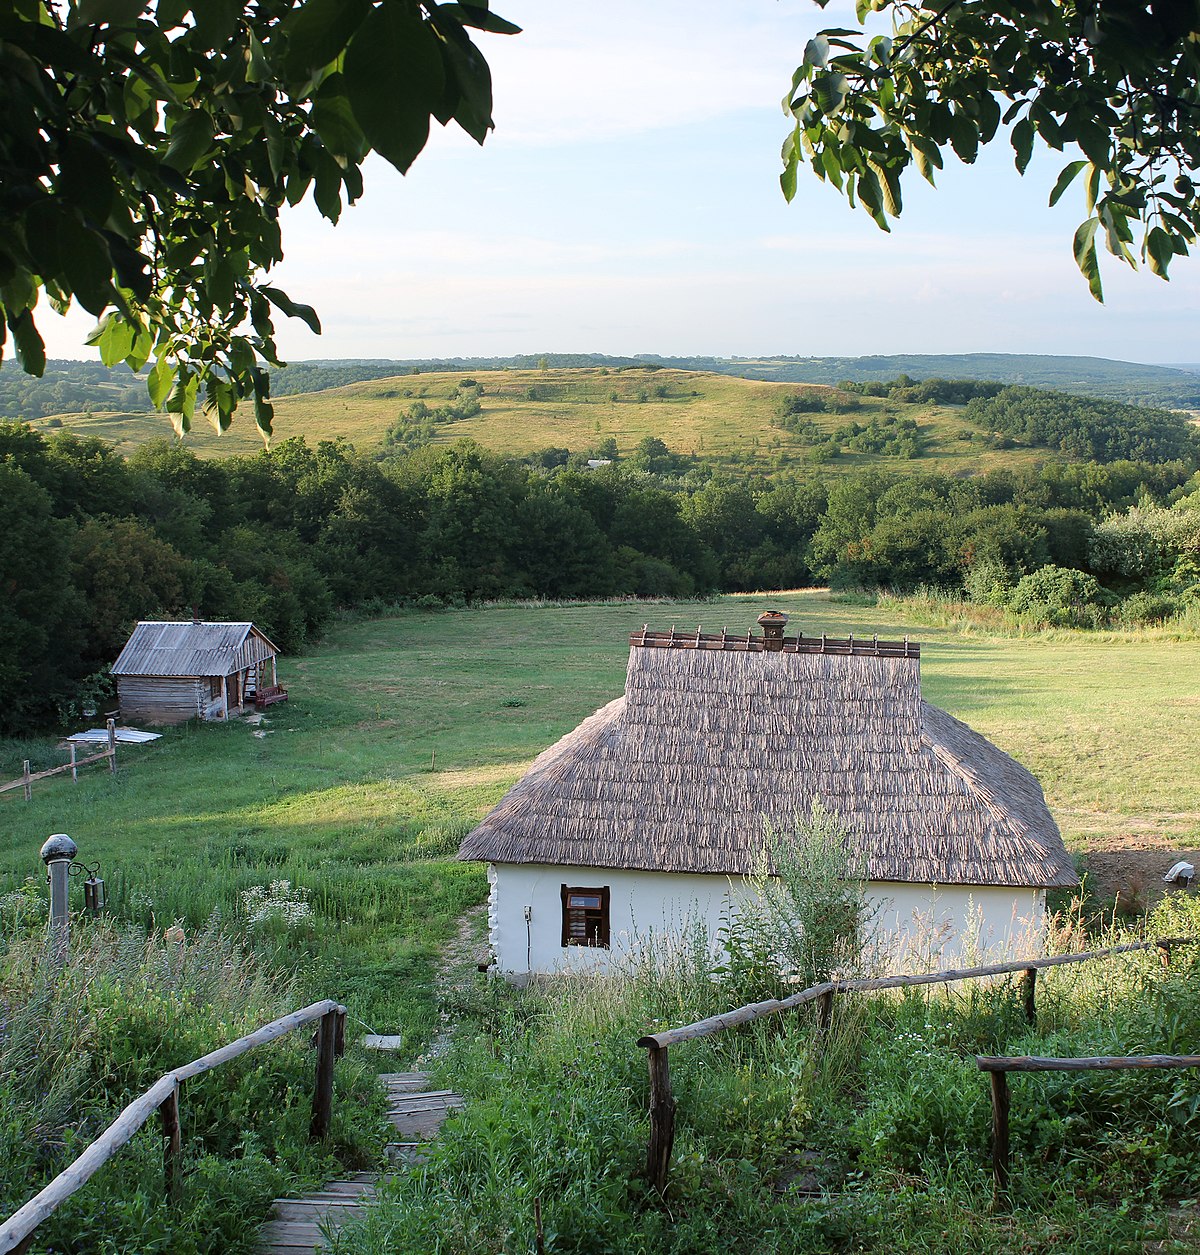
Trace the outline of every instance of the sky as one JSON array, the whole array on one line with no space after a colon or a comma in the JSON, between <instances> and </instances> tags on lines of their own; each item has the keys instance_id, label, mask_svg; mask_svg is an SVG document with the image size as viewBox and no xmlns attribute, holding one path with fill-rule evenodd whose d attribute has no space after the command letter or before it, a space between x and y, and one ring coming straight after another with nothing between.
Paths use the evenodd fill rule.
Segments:
<instances>
[{"instance_id":1,"label":"sky","mask_svg":"<svg viewBox=\"0 0 1200 1255\"><path fill-rule=\"evenodd\" d=\"M1176 259L1170 284L1107 258L1104 307L1093 301L1071 257L1071 237L1086 213L1075 186L1052 211L1046 200L1065 156L1047 153L1018 178L1007 141L1001 137L966 168L949 151L935 191L913 174L905 189L905 210L888 235L802 166L799 191L789 206L778 188L779 150L789 127L779 104L808 39L821 27L856 25L851 4L834 0L823 10L808 0L592 0L492 0L495 11L524 28L521 36L478 36L493 73L496 129L482 148L456 129L435 128L429 146L404 178L374 156L365 165L365 195L333 228L306 204L286 213L282 232L286 257L271 281L319 311L322 336L280 316L278 344L286 359L459 357L558 352L725 356L999 352L1089 355L1152 363L1200 361L1194 337L1200 305L1200 259ZM92 320L80 313L61 320L45 309L39 320L51 357L94 357L83 342Z\"/></svg>"}]
</instances>

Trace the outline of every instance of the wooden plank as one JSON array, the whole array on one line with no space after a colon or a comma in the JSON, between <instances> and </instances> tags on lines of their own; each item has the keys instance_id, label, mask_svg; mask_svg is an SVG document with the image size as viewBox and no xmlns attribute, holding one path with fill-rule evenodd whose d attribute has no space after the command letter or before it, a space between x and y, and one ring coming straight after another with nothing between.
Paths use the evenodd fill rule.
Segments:
<instances>
[{"instance_id":1,"label":"wooden plank","mask_svg":"<svg viewBox=\"0 0 1200 1255\"><path fill-rule=\"evenodd\" d=\"M996 1074L1011 1072L1077 1071L1092 1070L1163 1069L1186 1067L1200 1067L1200 1055L1177 1056L1169 1055L1148 1055L1132 1057L1080 1057L1076 1058L1019 1056L1015 1057L977 1057L977 1064L980 1070Z\"/></svg>"},{"instance_id":2,"label":"wooden plank","mask_svg":"<svg viewBox=\"0 0 1200 1255\"><path fill-rule=\"evenodd\" d=\"M672 1093L667 1048L650 1048L648 1052L648 1060L650 1087L650 1121L651 1129L646 1162L646 1176L660 1193L665 1191L670 1165L674 1136L674 1118L676 1106Z\"/></svg>"},{"instance_id":3,"label":"wooden plank","mask_svg":"<svg viewBox=\"0 0 1200 1255\"><path fill-rule=\"evenodd\" d=\"M1000 1070L991 1073L991 1091L993 1114L993 1139L992 1156L994 1192L998 1202L1007 1190L1009 1175L1009 1094L1006 1074Z\"/></svg>"},{"instance_id":4,"label":"wooden plank","mask_svg":"<svg viewBox=\"0 0 1200 1255\"><path fill-rule=\"evenodd\" d=\"M34 782L67 772L74 772L80 766L108 759L110 754L106 750L98 753L79 758L55 768L25 775L18 779L0 786L0 793L23 787L28 791L28 787Z\"/></svg>"},{"instance_id":5,"label":"wooden plank","mask_svg":"<svg viewBox=\"0 0 1200 1255\"><path fill-rule=\"evenodd\" d=\"M119 1150L123 1147L174 1091L180 1082L201 1074L303 1025L344 1008L331 1000L323 1000L275 1021L167 1074L126 1106L109 1126L78 1157L32 1198L0 1225L0 1252L12 1251Z\"/></svg>"},{"instance_id":6,"label":"wooden plank","mask_svg":"<svg viewBox=\"0 0 1200 1255\"><path fill-rule=\"evenodd\" d=\"M400 1084L419 1086L426 1085L430 1079L430 1074L422 1071L409 1072L383 1073L378 1074L379 1083L390 1086Z\"/></svg>"},{"instance_id":7,"label":"wooden plank","mask_svg":"<svg viewBox=\"0 0 1200 1255\"><path fill-rule=\"evenodd\" d=\"M932 973L822 983L781 999L767 1000L722 1013L682 1027L644 1036L638 1040L638 1046L663 1048L706 1036L814 1001L829 992L872 991L956 982L962 980L1036 970L1161 948L1163 941L1173 945L1198 943L1199 938L1164 939L1143 943L1129 943L1098 951L1056 956L1040 959L1026 959L962 969L950 969Z\"/></svg>"},{"instance_id":8,"label":"wooden plank","mask_svg":"<svg viewBox=\"0 0 1200 1255\"><path fill-rule=\"evenodd\" d=\"M310 1135L315 1140L323 1140L328 1136L331 1118L334 1068L337 1050L339 1012L344 1016L345 1008L334 1008L321 1017L318 1031L317 1054L317 1067Z\"/></svg>"}]
</instances>

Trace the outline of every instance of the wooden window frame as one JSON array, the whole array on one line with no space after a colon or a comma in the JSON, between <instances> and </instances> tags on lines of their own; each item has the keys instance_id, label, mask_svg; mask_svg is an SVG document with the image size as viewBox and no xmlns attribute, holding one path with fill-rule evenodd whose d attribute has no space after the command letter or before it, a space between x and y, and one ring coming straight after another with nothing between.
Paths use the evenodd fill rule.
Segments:
<instances>
[{"instance_id":1,"label":"wooden window frame","mask_svg":"<svg viewBox=\"0 0 1200 1255\"><path fill-rule=\"evenodd\" d=\"M562 883L560 894L562 909L561 947L577 946L610 949L610 890L608 886L596 887L570 886ZM572 907L568 905L571 895L585 895L599 898L601 905L597 908ZM583 915L585 936L582 941L572 930L572 914ZM594 930L588 927L591 921L597 925Z\"/></svg>"}]
</instances>

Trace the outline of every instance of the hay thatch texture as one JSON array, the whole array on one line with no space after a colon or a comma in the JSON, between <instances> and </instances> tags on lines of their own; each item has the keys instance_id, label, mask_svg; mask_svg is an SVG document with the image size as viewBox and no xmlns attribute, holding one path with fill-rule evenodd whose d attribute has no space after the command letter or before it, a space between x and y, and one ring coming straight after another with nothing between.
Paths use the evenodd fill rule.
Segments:
<instances>
[{"instance_id":1,"label":"hay thatch texture","mask_svg":"<svg viewBox=\"0 0 1200 1255\"><path fill-rule=\"evenodd\" d=\"M461 845L460 857L499 863L531 863L741 875L753 871L763 848L764 819L784 829L818 802L845 822L867 855L871 881L1045 887L1076 884L1076 876L1038 782L1026 769L962 723L922 700L917 656L633 647L630 653L625 696L608 704L538 757L529 771Z\"/></svg>"}]
</instances>

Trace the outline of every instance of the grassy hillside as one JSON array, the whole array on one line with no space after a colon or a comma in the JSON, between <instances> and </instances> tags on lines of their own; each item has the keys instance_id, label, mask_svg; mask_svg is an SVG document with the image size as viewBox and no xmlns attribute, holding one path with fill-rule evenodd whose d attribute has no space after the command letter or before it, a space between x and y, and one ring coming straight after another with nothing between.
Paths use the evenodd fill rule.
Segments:
<instances>
[{"instance_id":1,"label":"grassy hillside","mask_svg":"<svg viewBox=\"0 0 1200 1255\"><path fill-rule=\"evenodd\" d=\"M364 450L381 444L389 426L416 401L443 405L464 378L476 379L484 388L480 415L438 427L438 442L469 437L498 452L519 456L552 446L583 452L612 436L622 454L629 454L645 436L661 438L675 452L697 454L719 462L734 459L761 471L805 465L808 445L773 425L783 395L796 391L794 386L690 371L598 368L506 371L421 373L283 397L276 402L275 440L303 434L309 443L342 437ZM970 429L958 407L906 404L863 397L861 410L848 415L814 414L812 420L827 435L849 422L889 414L917 421L928 442L928 455L914 461L850 451L824 468L838 472L881 463L916 471L981 471L1001 466L1017 466L1046 458L1045 450L983 450L958 438ZM123 452L171 433L166 417L147 414L61 415L61 423L79 432L112 440ZM202 457L258 451L262 443L247 414L220 438L200 419L186 441Z\"/></svg>"}]
</instances>

